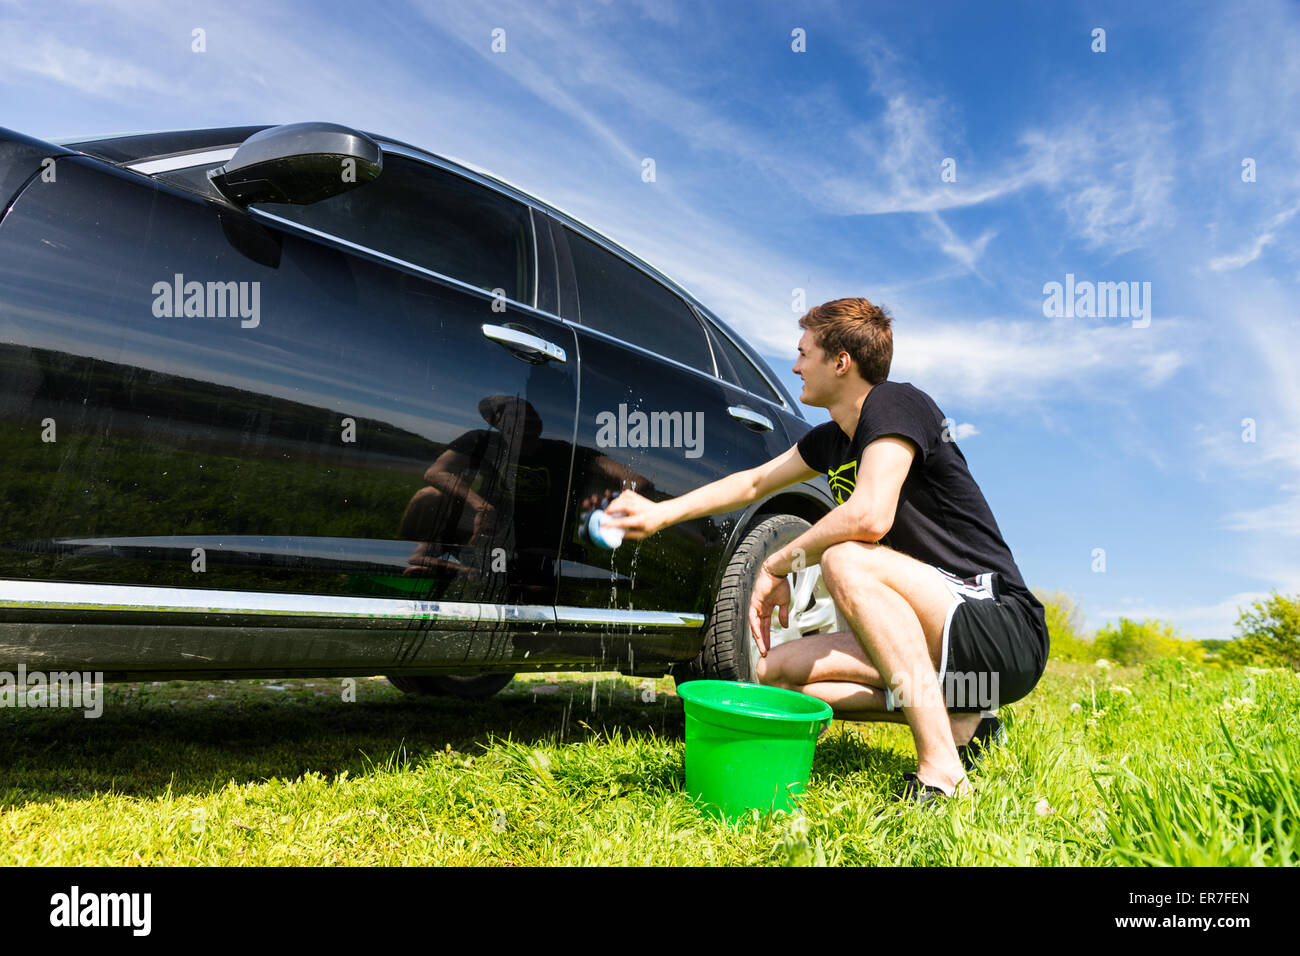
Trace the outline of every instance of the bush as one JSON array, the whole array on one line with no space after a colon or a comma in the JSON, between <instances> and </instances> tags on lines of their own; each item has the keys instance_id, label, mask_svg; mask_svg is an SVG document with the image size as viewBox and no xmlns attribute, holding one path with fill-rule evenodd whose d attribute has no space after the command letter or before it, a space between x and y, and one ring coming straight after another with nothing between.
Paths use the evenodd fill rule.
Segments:
<instances>
[{"instance_id":1,"label":"bush","mask_svg":"<svg viewBox=\"0 0 1300 956\"><path fill-rule=\"evenodd\" d=\"M1106 625L1098 631L1093 642L1097 654L1126 666L1142 664L1157 658L1180 658L1195 662L1202 661L1204 651L1198 643L1181 639L1172 624L1153 619L1137 621L1121 617L1118 624Z\"/></svg>"},{"instance_id":2,"label":"bush","mask_svg":"<svg viewBox=\"0 0 1300 956\"><path fill-rule=\"evenodd\" d=\"M1275 591L1267 600L1255 600L1249 610L1242 610L1237 622L1238 636L1222 652L1223 659L1240 664L1258 664L1266 666L1284 666L1300 670L1300 595L1285 596Z\"/></svg>"},{"instance_id":3,"label":"bush","mask_svg":"<svg viewBox=\"0 0 1300 956\"><path fill-rule=\"evenodd\" d=\"M1226 648L1235 642L1223 639L1203 639L1198 642L1203 650L1203 661L1212 666L1224 666L1229 663L1224 654Z\"/></svg>"},{"instance_id":4,"label":"bush","mask_svg":"<svg viewBox=\"0 0 1300 956\"><path fill-rule=\"evenodd\" d=\"M1082 613L1073 598L1064 592L1036 592L1035 593L1044 606L1050 641L1050 659L1068 661L1093 661L1098 655L1093 645L1082 633Z\"/></svg>"},{"instance_id":5,"label":"bush","mask_svg":"<svg viewBox=\"0 0 1300 956\"><path fill-rule=\"evenodd\" d=\"M1240 639L1235 639L1223 642L1225 646L1217 652L1219 660L1223 666L1263 666L1265 662L1246 642Z\"/></svg>"}]
</instances>

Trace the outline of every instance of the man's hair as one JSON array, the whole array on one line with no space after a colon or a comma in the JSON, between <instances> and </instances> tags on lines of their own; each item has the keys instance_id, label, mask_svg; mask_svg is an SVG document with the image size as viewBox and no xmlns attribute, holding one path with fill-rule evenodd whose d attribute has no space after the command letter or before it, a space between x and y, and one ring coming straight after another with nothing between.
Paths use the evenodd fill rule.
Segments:
<instances>
[{"instance_id":1,"label":"man's hair","mask_svg":"<svg viewBox=\"0 0 1300 956\"><path fill-rule=\"evenodd\" d=\"M887 379L892 360L892 317L886 308L877 306L864 298L842 298L824 303L809 310L799 321L799 326L812 332L815 344L831 357L842 351L847 352L856 362L860 374L868 384L874 385Z\"/></svg>"}]
</instances>

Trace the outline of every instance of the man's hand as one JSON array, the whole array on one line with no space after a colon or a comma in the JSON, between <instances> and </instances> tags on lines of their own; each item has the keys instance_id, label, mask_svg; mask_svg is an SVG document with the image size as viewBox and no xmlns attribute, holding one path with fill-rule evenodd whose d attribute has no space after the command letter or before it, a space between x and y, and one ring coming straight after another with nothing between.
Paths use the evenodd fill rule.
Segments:
<instances>
[{"instance_id":1,"label":"man's hand","mask_svg":"<svg viewBox=\"0 0 1300 956\"><path fill-rule=\"evenodd\" d=\"M773 608L780 607L779 619L782 627L789 627L790 602L792 598L787 578L775 576L768 572L765 567L761 567L755 583L749 613L750 629L761 657L765 658L770 648L770 630Z\"/></svg>"},{"instance_id":2,"label":"man's hand","mask_svg":"<svg viewBox=\"0 0 1300 956\"><path fill-rule=\"evenodd\" d=\"M634 491L625 490L614 499L605 510L605 515L602 521L602 528L616 528L624 530L624 538L634 540L645 538L662 529L665 525L660 504L653 502Z\"/></svg>"}]
</instances>

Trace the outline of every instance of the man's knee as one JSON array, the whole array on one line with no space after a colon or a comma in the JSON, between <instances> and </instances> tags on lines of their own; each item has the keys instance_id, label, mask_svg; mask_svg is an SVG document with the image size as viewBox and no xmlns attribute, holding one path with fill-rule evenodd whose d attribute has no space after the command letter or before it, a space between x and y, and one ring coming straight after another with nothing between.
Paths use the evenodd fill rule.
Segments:
<instances>
[{"instance_id":1,"label":"man's knee","mask_svg":"<svg viewBox=\"0 0 1300 956\"><path fill-rule=\"evenodd\" d=\"M759 657L756 668L756 679L759 684L777 687L786 687L786 682L778 663L770 656L764 657Z\"/></svg>"},{"instance_id":2,"label":"man's knee","mask_svg":"<svg viewBox=\"0 0 1300 956\"><path fill-rule=\"evenodd\" d=\"M865 583L878 577L881 561L878 553L883 546L852 541L834 543L823 552L821 559L822 576L832 594L838 589L860 590Z\"/></svg>"}]
</instances>

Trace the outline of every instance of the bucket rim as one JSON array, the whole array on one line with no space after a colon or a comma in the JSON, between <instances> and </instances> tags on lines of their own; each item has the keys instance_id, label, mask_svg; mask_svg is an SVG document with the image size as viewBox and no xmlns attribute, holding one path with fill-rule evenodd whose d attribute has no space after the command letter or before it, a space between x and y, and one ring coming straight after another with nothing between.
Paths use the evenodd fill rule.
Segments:
<instances>
[{"instance_id":1,"label":"bucket rim","mask_svg":"<svg viewBox=\"0 0 1300 956\"><path fill-rule=\"evenodd\" d=\"M750 682L717 680L696 680L684 683L676 689L676 694L686 702L707 709L757 719L796 723L806 723L833 719L833 710L829 704L810 695L795 691ZM817 711L799 714L765 714L759 715L745 712L743 708L727 707L701 696L700 692L724 687L728 688L743 687L761 688L766 693L802 702L812 701L821 706Z\"/></svg>"}]
</instances>

